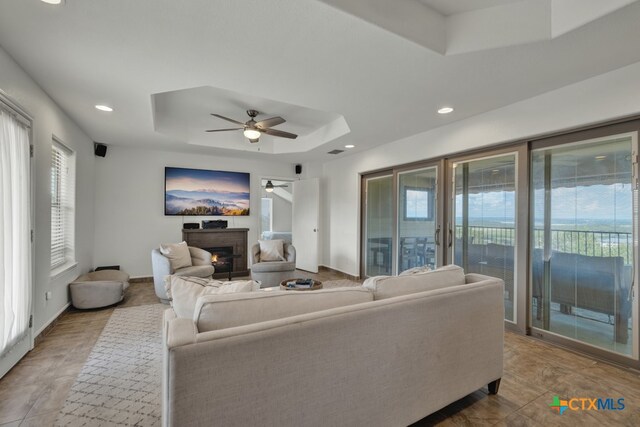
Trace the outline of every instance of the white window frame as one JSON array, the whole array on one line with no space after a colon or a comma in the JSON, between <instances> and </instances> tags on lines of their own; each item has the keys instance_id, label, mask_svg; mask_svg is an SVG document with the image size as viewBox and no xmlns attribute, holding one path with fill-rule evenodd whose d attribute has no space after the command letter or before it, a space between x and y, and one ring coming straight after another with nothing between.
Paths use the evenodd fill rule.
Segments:
<instances>
[{"instance_id":1,"label":"white window frame","mask_svg":"<svg viewBox=\"0 0 640 427\"><path fill-rule=\"evenodd\" d=\"M77 265L75 257L75 152L53 135L52 141L51 174L50 186L51 196L51 277L56 276Z\"/></svg>"}]
</instances>

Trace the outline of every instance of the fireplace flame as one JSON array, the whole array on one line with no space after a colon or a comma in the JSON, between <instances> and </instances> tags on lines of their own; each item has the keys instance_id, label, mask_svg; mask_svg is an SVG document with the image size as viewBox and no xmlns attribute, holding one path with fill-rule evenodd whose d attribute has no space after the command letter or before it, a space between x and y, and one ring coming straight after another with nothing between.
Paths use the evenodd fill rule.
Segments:
<instances>
[{"instance_id":1,"label":"fireplace flame","mask_svg":"<svg viewBox=\"0 0 640 427\"><path fill-rule=\"evenodd\" d=\"M218 256L217 254L213 254L212 256L211 254L211 262L214 263L218 262Z\"/></svg>"}]
</instances>

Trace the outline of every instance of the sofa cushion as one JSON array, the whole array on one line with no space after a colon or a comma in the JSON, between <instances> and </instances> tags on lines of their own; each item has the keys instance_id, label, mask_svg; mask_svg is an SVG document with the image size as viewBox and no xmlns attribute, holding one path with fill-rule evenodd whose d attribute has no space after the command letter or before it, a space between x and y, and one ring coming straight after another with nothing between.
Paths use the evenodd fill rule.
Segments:
<instances>
[{"instance_id":1,"label":"sofa cushion","mask_svg":"<svg viewBox=\"0 0 640 427\"><path fill-rule=\"evenodd\" d=\"M171 304L176 314L180 318L187 318L192 319L194 315L194 310L198 297L204 294L221 294L237 292L251 292L259 289L259 284L251 280L245 281L236 281L226 282L210 279L172 275L167 277L165 284L166 286L167 295L172 299Z\"/></svg>"},{"instance_id":2,"label":"sofa cushion","mask_svg":"<svg viewBox=\"0 0 640 427\"><path fill-rule=\"evenodd\" d=\"M80 276L73 282L107 281L118 282L122 283L123 290L128 289L129 285L129 274L119 270L112 270L109 269L105 270L100 270L87 273Z\"/></svg>"},{"instance_id":3,"label":"sofa cushion","mask_svg":"<svg viewBox=\"0 0 640 427\"><path fill-rule=\"evenodd\" d=\"M184 267L188 267L192 266L192 262L190 254L187 243L183 241L183 242L178 243L160 244L160 251L163 255L169 259L172 270L176 270Z\"/></svg>"},{"instance_id":4,"label":"sofa cushion","mask_svg":"<svg viewBox=\"0 0 640 427\"><path fill-rule=\"evenodd\" d=\"M262 262L251 265L251 270L254 272L270 272L291 271L295 270L295 262L275 261L271 261L267 262Z\"/></svg>"},{"instance_id":5,"label":"sofa cushion","mask_svg":"<svg viewBox=\"0 0 640 427\"><path fill-rule=\"evenodd\" d=\"M276 239L274 240L258 240L260 247L260 261L284 261L284 241L280 239Z\"/></svg>"},{"instance_id":6,"label":"sofa cushion","mask_svg":"<svg viewBox=\"0 0 640 427\"><path fill-rule=\"evenodd\" d=\"M248 293L224 295L203 295L198 298L196 305L193 319L199 332L203 332L233 327L282 318L349 305L373 301L373 296L371 292L361 287L346 287L305 292L295 291L264 291Z\"/></svg>"},{"instance_id":7,"label":"sofa cushion","mask_svg":"<svg viewBox=\"0 0 640 427\"><path fill-rule=\"evenodd\" d=\"M180 276L186 276L199 277L203 278L210 279L212 275L215 271L215 268L211 265L197 265L183 268L177 271L174 271L173 275Z\"/></svg>"},{"instance_id":8,"label":"sofa cushion","mask_svg":"<svg viewBox=\"0 0 640 427\"><path fill-rule=\"evenodd\" d=\"M366 280L363 284L364 287L373 291L376 300L414 293L427 291L452 286L465 284L465 278L464 271L461 267L454 265L447 265L434 270L421 273L399 276L377 276Z\"/></svg>"}]
</instances>

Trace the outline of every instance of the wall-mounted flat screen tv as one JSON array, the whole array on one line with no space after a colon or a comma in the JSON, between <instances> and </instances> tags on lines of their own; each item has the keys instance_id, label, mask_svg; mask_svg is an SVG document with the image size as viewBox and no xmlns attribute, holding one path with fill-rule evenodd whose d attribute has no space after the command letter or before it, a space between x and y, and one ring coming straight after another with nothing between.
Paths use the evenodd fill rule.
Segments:
<instances>
[{"instance_id":1,"label":"wall-mounted flat screen tv","mask_svg":"<svg viewBox=\"0 0 640 427\"><path fill-rule=\"evenodd\" d=\"M165 215L204 216L248 216L250 212L250 173L168 167L165 167Z\"/></svg>"}]
</instances>

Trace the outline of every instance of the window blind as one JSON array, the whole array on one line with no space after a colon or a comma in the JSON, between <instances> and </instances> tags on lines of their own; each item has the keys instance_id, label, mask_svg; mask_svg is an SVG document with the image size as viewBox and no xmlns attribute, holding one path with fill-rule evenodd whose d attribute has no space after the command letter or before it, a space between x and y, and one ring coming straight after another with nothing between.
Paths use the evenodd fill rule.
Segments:
<instances>
[{"instance_id":1,"label":"window blind","mask_svg":"<svg viewBox=\"0 0 640 427\"><path fill-rule=\"evenodd\" d=\"M73 213L74 209L73 202L73 179L71 167L71 152L60 144L54 141L52 148L51 179L51 269L64 265L67 261L73 261L74 256L73 251Z\"/></svg>"}]
</instances>

